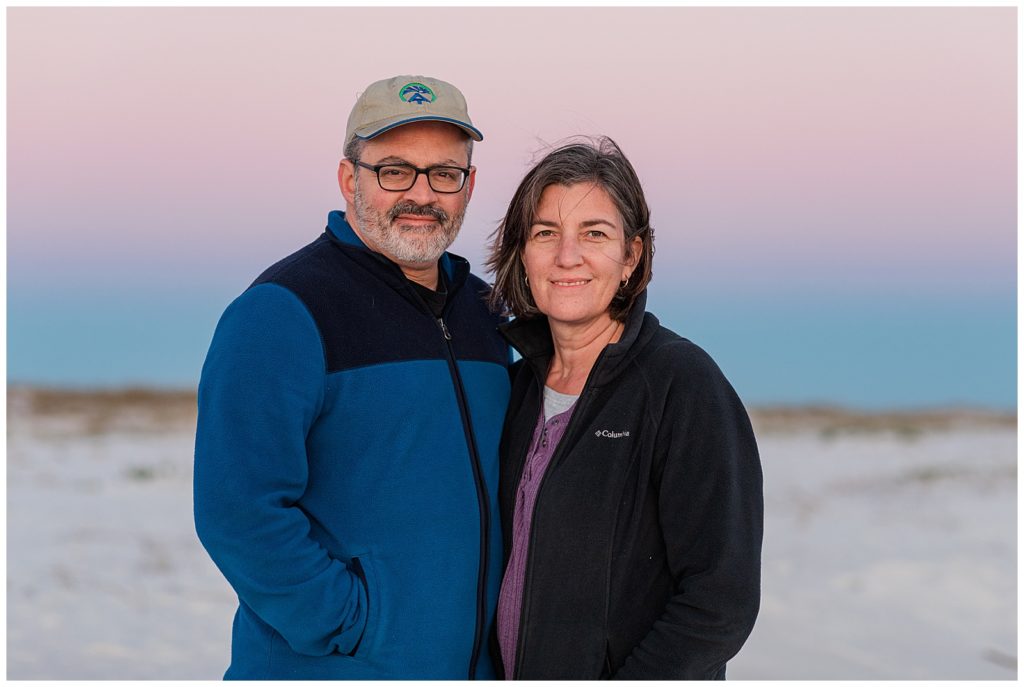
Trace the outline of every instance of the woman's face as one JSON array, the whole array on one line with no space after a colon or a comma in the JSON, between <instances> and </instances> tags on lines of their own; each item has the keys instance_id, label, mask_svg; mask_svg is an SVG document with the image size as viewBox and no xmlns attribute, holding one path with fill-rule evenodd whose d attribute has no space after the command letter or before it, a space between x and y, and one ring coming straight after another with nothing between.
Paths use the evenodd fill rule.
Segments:
<instances>
[{"instance_id":1,"label":"woman's face","mask_svg":"<svg viewBox=\"0 0 1024 687\"><path fill-rule=\"evenodd\" d=\"M634 237L627 255L622 217L606 191L598 184L587 182L568 186L552 185L544 189L522 255L531 293L538 308L553 323L583 326L600 321L610 321L609 306L621 282L630 276L638 260L642 243L640 237Z\"/></svg>"}]
</instances>

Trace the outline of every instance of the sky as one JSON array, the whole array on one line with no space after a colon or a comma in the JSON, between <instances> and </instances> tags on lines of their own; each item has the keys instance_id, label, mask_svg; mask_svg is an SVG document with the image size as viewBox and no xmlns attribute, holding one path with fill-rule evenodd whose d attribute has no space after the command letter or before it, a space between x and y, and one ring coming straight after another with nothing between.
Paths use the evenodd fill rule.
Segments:
<instances>
[{"instance_id":1,"label":"sky","mask_svg":"<svg viewBox=\"0 0 1024 687\"><path fill-rule=\"evenodd\" d=\"M609 135L619 143L638 171L652 211L656 252L648 306L664 324L709 351L748 405L826 403L873 409L968 405L1015 409L1017 396L1017 11L1016 7L454 8L7 8L7 381L80 387L195 386L218 316L265 267L318 237L330 209L345 209L335 179L349 109L367 83L398 74L428 74L458 85L485 140L476 146L477 186L454 250L482 272L487 242L523 175L546 148L572 135Z\"/></svg>"}]
</instances>

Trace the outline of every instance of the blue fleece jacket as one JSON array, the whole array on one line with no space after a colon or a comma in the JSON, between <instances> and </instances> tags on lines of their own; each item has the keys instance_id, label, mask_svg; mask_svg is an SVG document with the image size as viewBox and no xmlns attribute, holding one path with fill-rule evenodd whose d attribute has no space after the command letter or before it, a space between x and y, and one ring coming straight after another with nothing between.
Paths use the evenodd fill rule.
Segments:
<instances>
[{"instance_id":1,"label":"blue fleece jacket","mask_svg":"<svg viewBox=\"0 0 1024 687\"><path fill-rule=\"evenodd\" d=\"M312 243L268 269L227 308L218 325L201 375L195 459L194 503L197 532L210 555L239 596L227 679L437 679L494 678L487 643L500 581L501 541L497 509L497 449L509 392L507 347L496 331L499 319L484 306L485 283L470 274L466 260L447 253L440 260L450 286L442 322L434 317L397 266L366 249L339 212L329 214L327 231Z\"/></svg>"}]
</instances>

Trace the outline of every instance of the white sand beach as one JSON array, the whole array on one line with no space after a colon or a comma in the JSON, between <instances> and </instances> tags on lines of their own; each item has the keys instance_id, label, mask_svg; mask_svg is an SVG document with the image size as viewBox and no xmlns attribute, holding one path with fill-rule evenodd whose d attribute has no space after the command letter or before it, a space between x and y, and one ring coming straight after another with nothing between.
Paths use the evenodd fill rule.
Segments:
<instances>
[{"instance_id":1,"label":"white sand beach","mask_svg":"<svg viewBox=\"0 0 1024 687\"><path fill-rule=\"evenodd\" d=\"M1015 417L963 411L862 416L827 408L753 411L765 476L765 526L762 611L749 642L729 666L729 679L918 679L1015 679L1017 675L1017 430ZM198 542L193 529L191 481L195 398L191 393L124 392L93 394L12 389L8 393L7 538L7 678L12 679L219 679L227 665L234 595Z\"/></svg>"}]
</instances>

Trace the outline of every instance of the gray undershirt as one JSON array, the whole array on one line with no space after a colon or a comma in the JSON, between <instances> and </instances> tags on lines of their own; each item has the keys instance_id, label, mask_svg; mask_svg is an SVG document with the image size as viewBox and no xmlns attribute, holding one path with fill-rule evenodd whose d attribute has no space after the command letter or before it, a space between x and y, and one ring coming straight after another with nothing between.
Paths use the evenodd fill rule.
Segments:
<instances>
[{"instance_id":1,"label":"gray undershirt","mask_svg":"<svg viewBox=\"0 0 1024 687\"><path fill-rule=\"evenodd\" d=\"M543 398L544 402L544 415L546 420L567 410L578 400L579 395L562 394L545 385Z\"/></svg>"}]
</instances>

